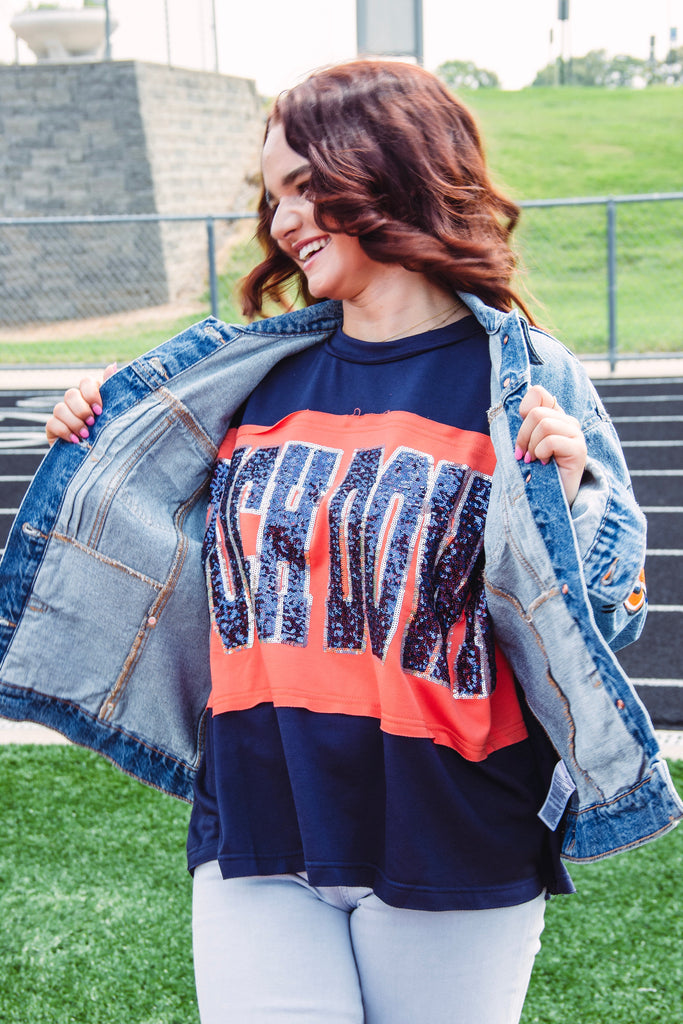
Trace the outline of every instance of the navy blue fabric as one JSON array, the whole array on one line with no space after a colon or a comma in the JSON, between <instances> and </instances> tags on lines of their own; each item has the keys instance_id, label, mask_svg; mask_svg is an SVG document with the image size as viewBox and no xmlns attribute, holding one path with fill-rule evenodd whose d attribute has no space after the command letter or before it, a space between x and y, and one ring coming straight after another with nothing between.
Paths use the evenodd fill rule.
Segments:
<instances>
[{"instance_id":1,"label":"navy blue fabric","mask_svg":"<svg viewBox=\"0 0 683 1024\"><path fill-rule=\"evenodd\" d=\"M456 324L417 336L381 344L352 339L339 330L325 343L283 360L264 380L251 396L242 412L242 422L259 425L274 424L297 408L307 408L338 415L382 413L400 409L448 425L488 435L487 411L490 388L490 364L487 335L472 315ZM453 387L453 372L461 383L456 396Z\"/></svg>"},{"instance_id":2,"label":"navy blue fabric","mask_svg":"<svg viewBox=\"0 0 683 1024\"><path fill-rule=\"evenodd\" d=\"M513 905L532 899L542 891L571 893L573 886L559 858L559 836L550 833L537 817L549 784L555 757L542 732L489 755L484 762L471 762L433 740L384 734L376 719L261 704L251 709L208 716L205 754L195 786L195 800L188 839L188 868L217 857L224 877L306 871L313 885L368 885L389 905L426 910L475 909ZM338 331L328 342L282 361L257 388L239 414L244 424L272 425L300 408L339 415L405 411L464 430L487 434L490 363L486 335L472 316L441 330L379 345L355 340Z\"/></svg>"}]
</instances>

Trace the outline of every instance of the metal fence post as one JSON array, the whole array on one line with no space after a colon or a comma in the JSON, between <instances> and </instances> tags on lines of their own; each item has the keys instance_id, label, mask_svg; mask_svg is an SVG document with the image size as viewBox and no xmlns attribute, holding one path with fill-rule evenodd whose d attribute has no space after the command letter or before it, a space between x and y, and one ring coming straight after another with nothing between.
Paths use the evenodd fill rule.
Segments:
<instances>
[{"instance_id":1,"label":"metal fence post","mask_svg":"<svg viewBox=\"0 0 683 1024\"><path fill-rule=\"evenodd\" d=\"M607 202L607 267L608 289L608 320L609 334L608 347L610 371L614 372L617 361L617 263L616 240L616 214L617 206L613 197L608 197Z\"/></svg>"},{"instance_id":2,"label":"metal fence post","mask_svg":"<svg viewBox=\"0 0 683 1024\"><path fill-rule=\"evenodd\" d=\"M214 317L218 318L218 286L216 266L214 218L209 215L206 220L208 251L208 261L210 290L211 312Z\"/></svg>"}]
</instances>

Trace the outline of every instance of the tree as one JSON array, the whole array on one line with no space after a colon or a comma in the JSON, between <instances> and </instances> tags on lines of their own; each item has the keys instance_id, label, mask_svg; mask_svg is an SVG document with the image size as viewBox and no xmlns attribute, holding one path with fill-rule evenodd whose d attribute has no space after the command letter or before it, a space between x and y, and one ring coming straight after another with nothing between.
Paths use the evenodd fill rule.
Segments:
<instances>
[{"instance_id":1,"label":"tree","mask_svg":"<svg viewBox=\"0 0 683 1024\"><path fill-rule=\"evenodd\" d=\"M617 55L609 63L606 70L606 79L604 84L610 87L632 87L644 84L649 84L652 80L652 65L647 61L627 55Z\"/></svg>"},{"instance_id":2,"label":"tree","mask_svg":"<svg viewBox=\"0 0 683 1024\"><path fill-rule=\"evenodd\" d=\"M580 86L613 88L634 87L660 82L667 84L677 84L683 81L683 47L670 51L664 62L656 62L622 54L609 58L605 50L594 50L582 57L572 58L564 63L561 59L549 64L538 72L532 84L536 86L567 84Z\"/></svg>"},{"instance_id":3,"label":"tree","mask_svg":"<svg viewBox=\"0 0 683 1024\"><path fill-rule=\"evenodd\" d=\"M683 84L683 46L671 49L663 62L658 65L655 70L655 80L664 84L671 85Z\"/></svg>"},{"instance_id":4,"label":"tree","mask_svg":"<svg viewBox=\"0 0 683 1024\"><path fill-rule=\"evenodd\" d=\"M482 69L470 61L451 60L441 64L436 70L436 75L450 88L454 90L464 89L499 88L501 84L496 73L488 70Z\"/></svg>"}]
</instances>

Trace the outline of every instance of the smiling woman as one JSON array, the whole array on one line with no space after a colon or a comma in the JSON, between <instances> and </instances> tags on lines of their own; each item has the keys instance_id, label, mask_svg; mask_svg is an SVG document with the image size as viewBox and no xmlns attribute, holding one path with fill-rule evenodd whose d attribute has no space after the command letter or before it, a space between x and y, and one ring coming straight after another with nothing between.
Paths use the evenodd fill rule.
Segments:
<instances>
[{"instance_id":1,"label":"smiling woman","mask_svg":"<svg viewBox=\"0 0 683 1024\"><path fill-rule=\"evenodd\" d=\"M48 674L51 695L64 698L70 728L155 785L194 797L186 851L194 882L195 971L202 1024L293 1024L304 1018L334 1024L517 1024L541 934L546 896L574 891L560 854L579 861L608 855L670 829L681 811L643 709L610 652L638 636L646 608L629 597L640 584L645 532L616 435L586 375L568 351L521 316L511 282L515 261L509 244L518 209L491 184L476 126L467 109L424 69L397 62L360 61L320 71L278 99L266 127L258 232L265 256L244 282L244 307L256 319L248 327L202 323L128 367L69 391L48 422L48 435L79 446L74 454L74 493L51 501L60 524L28 524L49 549L38 558L42 584L22 615L13 609L24 642L3 669L13 692L44 667L46 647L27 635L61 620L77 664ZM79 623L94 602L69 602L61 578L44 581L50 553L64 565L77 556L83 588L105 570L119 589L95 585L97 618L126 616L126 628L103 631ZM293 280L309 308L290 310L284 294ZM279 316L256 320L268 298L289 309ZM16 570L12 586L30 588L31 573ZM210 475L208 516L200 505Z\"/></svg>"},{"instance_id":2,"label":"smiling woman","mask_svg":"<svg viewBox=\"0 0 683 1024\"><path fill-rule=\"evenodd\" d=\"M508 241L519 215L518 208L492 186L478 130L471 113L432 74L409 65L366 62L361 83L354 63L319 73L278 99L269 119L264 148L264 175L281 173L280 187L288 188L287 199L309 199L312 235L343 233L359 239L362 250L374 263L403 268L427 276L447 290L471 291L505 309L522 304L509 285L515 262ZM308 293L310 285L301 265L281 243L268 178L259 210L258 236L266 248L266 260L247 277L244 289L244 312L251 316L261 310L264 294L278 300L282 282L295 275L304 295L335 297L329 292ZM371 110L363 92L372 78L373 105ZM402 158L394 158L398 139Z\"/></svg>"}]
</instances>

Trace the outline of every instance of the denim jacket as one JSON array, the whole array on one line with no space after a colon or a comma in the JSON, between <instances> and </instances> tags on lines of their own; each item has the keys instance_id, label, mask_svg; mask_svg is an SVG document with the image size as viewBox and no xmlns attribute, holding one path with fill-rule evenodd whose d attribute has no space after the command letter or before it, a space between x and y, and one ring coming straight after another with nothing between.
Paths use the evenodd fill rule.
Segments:
<instances>
[{"instance_id":1,"label":"denim jacket","mask_svg":"<svg viewBox=\"0 0 683 1024\"><path fill-rule=\"evenodd\" d=\"M12 529L0 571L0 715L40 722L109 758L127 772L164 791L189 800L202 749L202 724L210 686L208 601L201 557L208 481L232 415L267 372L282 358L326 339L341 322L340 304L329 302L243 327L208 319L129 364L102 386L104 410L85 442L55 444L36 474ZM612 653L638 636L646 610L629 603L644 559L645 524L634 500L619 443L598 398L577 361L558 342L527 326L517 313L500 313L471 296L462 296L489 334L492 361L490 427L497 460L485 532L486 590L496 636L560 760L542 817L554 828L562 819L564 856L588 861L637 845L670 829L683 812L646 712ZM535 382L541 382L582 425L590 458L578 497L569 510L555 464L518 463L513 453L522 395Z\"/></svg>"}]
</instances>

